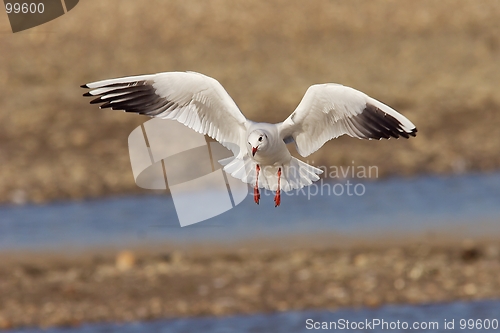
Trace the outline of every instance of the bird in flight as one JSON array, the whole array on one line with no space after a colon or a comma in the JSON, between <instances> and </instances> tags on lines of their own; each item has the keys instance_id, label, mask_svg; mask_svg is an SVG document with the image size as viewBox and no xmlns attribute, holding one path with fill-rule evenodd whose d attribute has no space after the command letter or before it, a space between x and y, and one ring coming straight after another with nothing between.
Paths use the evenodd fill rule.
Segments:
<instances>
[{"instance_id":1,"label":"bird in flight","mask_svg":"<svg viewBox=\"0 0 500 333\"><path fill-rule=\"evenodd\" d=\"M286 192L306 186L317 180L322 171L292 156L287 148L287 144L294 142L300 156L306 157L321 148L327 141L345 134L362 139L383 139L416 136L417 129L411 121L390 107L353 88L334 83L318 84L310 86L294 112L284 121L276 124L254 122L245 118L233 100L217 80L196 72L165 72L156 74L135 76L104 80L86 84L80 87L90 89L84 96L97 96L90 104L101 104L100 108L108 108L146 115L152 117L176 120L197 132L207 135L233 151L234 156L219 161L226 172L239 179L254 186L254 201L258 204L260 200L259 187L275 191L274 205L279 207L281 200L281 190Z\"/></svg>"}]
</instances>

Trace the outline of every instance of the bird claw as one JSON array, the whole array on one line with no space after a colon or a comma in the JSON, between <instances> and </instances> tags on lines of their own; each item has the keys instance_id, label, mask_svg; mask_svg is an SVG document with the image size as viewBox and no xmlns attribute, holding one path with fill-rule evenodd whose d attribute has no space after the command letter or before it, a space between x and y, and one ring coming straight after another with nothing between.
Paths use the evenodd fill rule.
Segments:
<instances>
[{"instance_id":1,"label":"bird claw","mask_svg":"<svg viewBox=\"0 0 500 333\"><path fill-rule=\"evenodd\" d=\"M256 187L254 187L254 200L256 204L259 204L260 198L260 193L258 188Z\"/></svg>"},{"instance_id":2,"label":"bird claw","mask_svg":"<svg viewBox=\"0 0 500 333\"><path fill-rule=\"evenodd\" d=\"M276 193L274 200L275 204L275 207L278 207L280 204L281 202L280 191L279 189Z\"/></svg>"},{"instance_id":3,"label":"bird claw","mask_svg":"<svg viewBox=\"0 0 500 333\"><path fill-rule=\"evenodd\" d=\"M258 180L260 168L260 167L257 163L256 168L256 183L254 187L254 200L256 204L259 204L260 198L260 194L258 186Z\"/></svg>"},{"instance_id":4,"label":"bird claw","mask_svg":"<svg viewBox=\"0 0 500 333\"><path fill-rule=\"evenodd\" d=\"M275 207L277 207L279 206L281 201L280 190L280 184L281 172L281 168L279 168L278 171L277 176L278 174L278 185L275 197L274 199L275 203Z\"/></svg>"}]
</instances>

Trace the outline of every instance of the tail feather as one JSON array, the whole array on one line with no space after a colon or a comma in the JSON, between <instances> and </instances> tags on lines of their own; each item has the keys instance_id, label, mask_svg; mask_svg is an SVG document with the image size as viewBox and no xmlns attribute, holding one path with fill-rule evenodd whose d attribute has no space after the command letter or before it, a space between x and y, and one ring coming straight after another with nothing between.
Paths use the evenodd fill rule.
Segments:
<instances>
[{"instance_id":1,"label":"tail feather","mask_svg":"<svg viewBox=\"0 0 500 333\"><path fill-rule=\"evenodd\" d=\"M259 180L258 187L276 191L278 186L278 178L277 174L280 167L281 169L280 188L286 192L296 189L300 189L313 183L312 182L317 180L323 171L293 157L289 163L282 165L264 166L260 165ZM224 166L224 170L232 176L252 185L255 185L256 179L256 162L248 156L243 156L243 158L230 157L219 161L220 164Z\"/></svg>"}]
</instances>

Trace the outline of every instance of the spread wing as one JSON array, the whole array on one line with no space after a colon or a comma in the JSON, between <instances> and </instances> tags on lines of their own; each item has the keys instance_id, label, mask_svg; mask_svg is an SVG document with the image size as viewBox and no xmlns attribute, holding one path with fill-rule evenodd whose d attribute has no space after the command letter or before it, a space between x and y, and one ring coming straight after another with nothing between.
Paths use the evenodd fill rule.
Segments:
<instances>
[{"instance_id":1,"label":"spread wing","mask_svg":"<svg viewBox=\"0 0 500 333\"><path fill-rule=\"evenodd\" d=\"M295 141L299 154L304 157L308 156L320 148L327 141L345 134L362 139L383 139L416 136L417 129L414 124L405 117L390 107L352 88L337 84L316 84L309 88L296 109L285 121L279 124L280 137L287 143Z\"/></svg>"},{"instance_id":2,"label":"spread wing","mask_svg":"<svg viewBox=\"0 0 500 333\"><path fill-rule=\"evenodd\" d=\"M108 108L147 115L153 117L176 120L197 132L208 135L223 144L232 143L241 146L242 140L244 145L247 121L233 100L218 81L210 77L194 72L167 72L155 74L136 76L105 80L86 84L81 87L92 89L83 96L99 96L89 103L94 104L101 104L99 108Z\"/></svg>"}]
</instances>

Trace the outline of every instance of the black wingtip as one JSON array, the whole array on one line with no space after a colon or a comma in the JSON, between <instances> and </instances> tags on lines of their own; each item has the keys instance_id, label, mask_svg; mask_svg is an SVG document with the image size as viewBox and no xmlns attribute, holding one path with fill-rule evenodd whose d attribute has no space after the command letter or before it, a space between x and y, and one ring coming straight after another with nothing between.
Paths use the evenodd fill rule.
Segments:
<instances>
[{"instance_id":1,"label":"black wingtip","mask_svg":"<svg viewBox=\"0 0 500 333\"><path fill-rule=\"evenodd\" d=\"M99 97L90 101L90 104L96 104L104 102L101 98L102 97Z\"/></svg>"},{"instance_id":2,"label":"black wingtip","mask_svg":"<svg viewBox=\"0 0 500 333\"><path fill-rule=\"evenodd\" d=\"M88 89L89 88L87 84L85 84L83 85L79 86L82 88L87 88Z\"/></svg>"},{"instance_id":3,"label":"black wingtip","mask_svg":"<svg viewBox=\"0 0 500 333\"><path fill-rule=\"evenodd\" d=\"M86 97L93 96L93 95L89 93L91 92L87 92L82 95Z\"/></svg>"},{"instance_id":4,"label":"black wingtip","mask_svg":"<svg viewBox=\"0 0 500 333\"><path fill-rule=\"evenodd\" d=\"M111 108L112 108L112 103L108 101L109 102L106 102L100 106L100 109Z\"/></svg>"}]
</instances>

